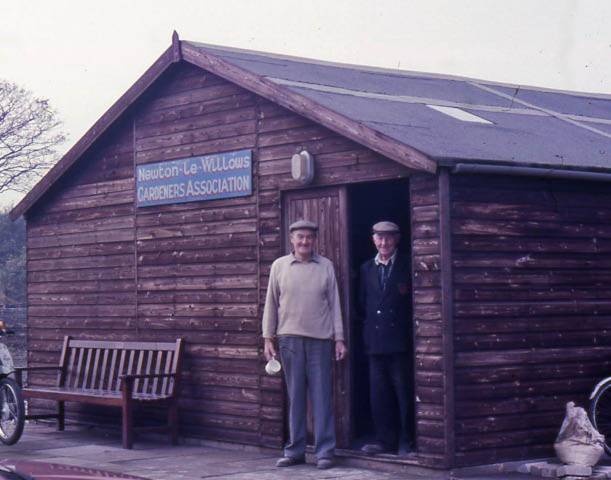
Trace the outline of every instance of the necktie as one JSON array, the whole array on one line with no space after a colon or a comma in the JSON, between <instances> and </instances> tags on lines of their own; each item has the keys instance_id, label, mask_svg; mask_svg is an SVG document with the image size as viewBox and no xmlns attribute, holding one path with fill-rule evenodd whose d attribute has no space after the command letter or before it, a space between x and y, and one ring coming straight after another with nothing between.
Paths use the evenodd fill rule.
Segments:
<instances>
[{"instance_id":1,"label":"necktie","mask_svg":"<svg viewBox=\"0 0 611 480\"><path fill-rule=\"evenodd\" d=\"M387 265L381 264L379 265L380 283L381 287L383 291L386 289L388 279L391 268L391 264L390 261Z\"/></svg>"}]
</instances>

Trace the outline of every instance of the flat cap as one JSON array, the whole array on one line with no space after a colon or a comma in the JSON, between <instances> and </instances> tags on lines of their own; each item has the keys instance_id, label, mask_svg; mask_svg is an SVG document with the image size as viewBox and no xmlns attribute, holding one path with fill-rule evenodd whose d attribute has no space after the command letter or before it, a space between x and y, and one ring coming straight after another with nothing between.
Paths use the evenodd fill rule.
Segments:
<instances>
[{"instance_id":1,"label":"flat cap","mask_svg":"<svg viewBox=\"0 0 611 480\"><path fill-rule=\"evenodd\" d=\"M373 233L400 233L400 229L398 225L393 222L387 221L382 221L373 225L372 230Z\"/></svg>"},{"instance_id":2,"label":"flat cap","mask_svg":"<svg viewBox=\"0 0 611 480\"><path fill-rule=\"evenodd\" d=\"M319 228L317 224L313 222L306 220L298 220L290 225L289 228L289 232L293 232L294 230L305 229L311 230L314 231L318 231Z\"/></svg>"}]
</instances>

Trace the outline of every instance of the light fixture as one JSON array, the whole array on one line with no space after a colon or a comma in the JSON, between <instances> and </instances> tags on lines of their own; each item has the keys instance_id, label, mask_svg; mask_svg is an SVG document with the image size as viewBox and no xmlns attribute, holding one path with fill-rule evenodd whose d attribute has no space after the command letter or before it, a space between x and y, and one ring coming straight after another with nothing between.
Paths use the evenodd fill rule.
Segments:
<instances>
[{"instance_id":1,"label":"light fixture","mask_svg":"<svg viewBox=\"0 0 611 480\"><path fill-rule=\"evenodd\" d=\"M291 165L291 173L293 179L305 185L311 183L314 177L314 159L312 155L304 149L300 152L292 156Z\"/></svg>"}]
</instances>

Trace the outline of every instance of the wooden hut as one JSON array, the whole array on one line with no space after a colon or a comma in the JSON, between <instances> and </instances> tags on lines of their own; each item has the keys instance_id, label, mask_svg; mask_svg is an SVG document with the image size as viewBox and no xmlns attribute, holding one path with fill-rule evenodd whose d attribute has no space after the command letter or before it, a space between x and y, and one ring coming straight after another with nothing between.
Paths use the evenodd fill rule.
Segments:
<instances>
[{"instance_id":1,"label":"wooden hut","mask_svg":"<svg viewBox=\"0 0 611 480\"><path fill-rule=\"evenodd\" d=\"M405 459L386 457L383 461L445 469L550 455L567 400L585 405L590 388L610 370L611 194L611 98L497 84L476 80L334 64L180 41L175 34L171 45L11 212L14 219L24 214L27 222L28 356L29 365L55 364L64 334L93 339L188 340L181 394L182 436L280 448L285 438L285 398L282 379L264 374L260 323L271 261L287 252L286 224L303 216L321 225L317 249L336 263L351 359L335 366L335 400L339 455L358 456L358 443L370 434L365 362L352 309L358 265L374 253L369 233L373 222L388 218L403 226L402 250L411 254L413 279L413 343L415 452ZM70 419L97 423L113 423L117 413L70 404ZM293 156L305 151L314 158L313 180L307 183L303 162L293 165ZM53 383L54 377L38 373L30 381L40 384Z\"/></svg>"}]
</instances>

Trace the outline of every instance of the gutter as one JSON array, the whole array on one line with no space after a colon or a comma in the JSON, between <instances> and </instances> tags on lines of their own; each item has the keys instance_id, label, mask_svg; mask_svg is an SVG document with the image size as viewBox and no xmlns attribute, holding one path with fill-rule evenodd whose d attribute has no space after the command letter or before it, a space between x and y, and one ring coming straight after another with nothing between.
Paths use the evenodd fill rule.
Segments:
<instances>
[{"instance_id":1,"label":"gutter","mask_svg":"<svg viewBox=\"0 0 611 480\"><path fill-rule=\"evenodd\" d=\"M515 175L524 176L578 180L596 181L611 182L611 173L603 173L555 169L528 167L503 166L465 163L457 163L452 169L452 173L457 174L481 174L504 175Z\"/></svg>"}]
</instances>

